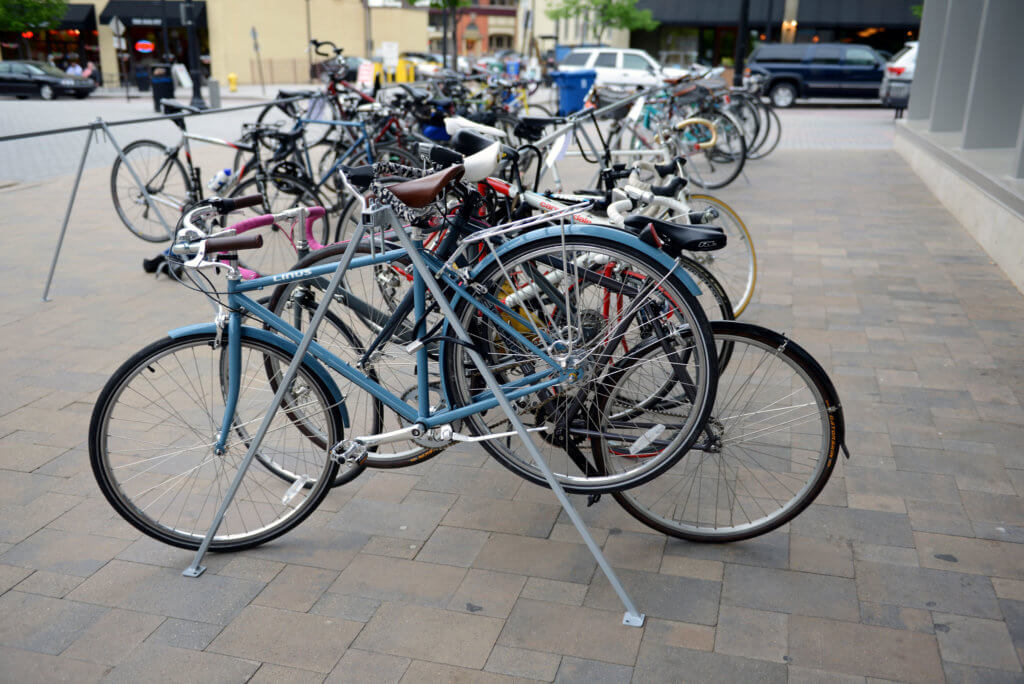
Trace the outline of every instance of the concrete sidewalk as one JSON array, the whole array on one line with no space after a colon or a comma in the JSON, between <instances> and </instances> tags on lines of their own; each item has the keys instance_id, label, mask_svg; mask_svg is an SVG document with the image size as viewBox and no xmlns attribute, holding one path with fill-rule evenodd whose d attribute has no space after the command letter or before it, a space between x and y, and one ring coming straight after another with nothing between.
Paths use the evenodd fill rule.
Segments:
<instances>
[{"instance_id":1,"label":"concrete sidewalk","mask_svg":"<svg viewBox=\"0 0 1024 684\"><path fill-rule=\"evenodd\" d=\"M650 533L605 497L582 513L649 621L643 629L624 627L608 586L550 493L521 481L476 449L452 449L413 469L369 473L332 493L315 516L279 540L245 553L209 556L209 572L197 581L180 577L192 554L150 541L114 515L94 484L85 447L90 411L101 386L121 361L174 326L212 318L203 298L141 272L140 261L159 250L128 235L111 208L107 169L87 170L50 304L38 301L68 186L67 177L0 190L0 258L7 295L0 306L1 371L6 379L0 403L0 677L8 681L498 682L509 681L715 682L1022 681L1024 622L1024 299L893 151L781 151L748 167L749 181L720 193L746 219L758 249L760 273L755 299L743 318L784 331L812 352L831 373L845 407L851 461L840 463L818 502L785 528L751 541L721 546L692 545Z\"/></svg>"}]
</instances>

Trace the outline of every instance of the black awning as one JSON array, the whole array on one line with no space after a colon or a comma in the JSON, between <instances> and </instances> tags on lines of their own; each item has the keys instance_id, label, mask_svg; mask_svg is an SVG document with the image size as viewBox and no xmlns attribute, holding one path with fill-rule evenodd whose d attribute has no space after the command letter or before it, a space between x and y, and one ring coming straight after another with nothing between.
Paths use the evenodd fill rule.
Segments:
<instances>
[{"instance_id":1,"label":"black awning","mask_svg":"<svg viewBox=\"0 0 1024 684\"><path fill-rule=\"evenodd\" d=\"M712 3L705 0L638 0L637 9L650 9L653 17L664 25L691 27L734 26L738 24L741 4L741 0L718 0ZM751 27L756 27L767 22L778 23L782 21L785 0L750 0L748 18Z\"/></svg>"},{"instance_id":2,"label":"black awning","mask_svg":"<svg viewBox=\"0 0 1024 684\"><path fill-rule=\"evenodd\" d=\"M96 29L95 7L90 4L68 4L64 15L60 23L57 28L61 30L76 29L83 31L90 31Z\"/></svg>"},{"instance_id":3,"label":"black awning","mask_svg":"<svg viewBox=\"0 0 1024 684\"><path fill-rule=\"evenodd\" d=\"M838 0L801 0L797 14L798 25L805 26L895 27L918 26L921 20L911 11L911 6L922 4L920 0Z\"/></svg>"},{"instance_id":4,"label":"black awning","mask_svg":"<svg viewBox=\"0 0 1024 684\"><path fill-rule=\"evenodd\" d=\"M175 27L183 25L182 16L185 3L178 0L167 0L163 2L159 0L110 0L100 15L100 23L109 24L112 18L116 16L128 26L161 26L166 21L167 26ZM205 9L205 2L199 1L193 3L194 7L196 25L203 28L206 22Z\"/></svg>"}]
</instances>

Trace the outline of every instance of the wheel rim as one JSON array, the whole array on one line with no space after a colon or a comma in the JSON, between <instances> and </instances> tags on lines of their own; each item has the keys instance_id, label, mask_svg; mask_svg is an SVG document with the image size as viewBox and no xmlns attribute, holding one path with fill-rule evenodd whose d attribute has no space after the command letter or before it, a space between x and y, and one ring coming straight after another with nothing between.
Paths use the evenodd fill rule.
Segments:
<instances>
[{"instance_id":1,"label":"wheel rim","mask_svg":"<svg viewBox=\"0 0 1024 684\"><path fill-rule=\"evenodd\" d=\"M787 87L779 87L774 90L772 99L774 104L779 107L787 107L791 105L795 99L795 96L791 88Z\"/></svg>"},{"instance_id":2,"label":"wheel rim","mask_svg":"<svg viewBox=\"0 0 1024 684\"><path fill-rule=\"evenodd\" d=\"M52 88L48 85L43 85L40 89L40 94L43 100L50 100L53 96L53 92Z\"/></svg>"}]
</instances>

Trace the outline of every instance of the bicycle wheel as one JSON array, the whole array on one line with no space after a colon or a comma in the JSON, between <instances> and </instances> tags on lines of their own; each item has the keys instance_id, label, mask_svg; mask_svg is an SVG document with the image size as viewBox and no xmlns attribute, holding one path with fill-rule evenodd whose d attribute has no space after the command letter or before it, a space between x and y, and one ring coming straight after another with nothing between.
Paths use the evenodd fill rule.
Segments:
<instances>
[{"instance_id":1,"label":"bicycle wheel","mask_svg":"<svg viewBox=\"0 0 1024 684\"><path fill-rule=\"evenodd\" d=\"M172 231L185 206L192 200L191 187L187 172L176 156L169 155L167 146L153 140L136 140L123 149L124 157L144 184L153 204L157 205L162 216ZM172 239L156 214L157 209L148 202L129 171L122 165L122 158L118 155L112 167L110 185L113 202L116 212L126 227L137 237L150 242L164 242Z\"/></svg>"},{"instance_id":2,"label":"bicycle wheel","mask_svg":"<svg viewBox=\"0 0 1024 684\"><path fill-rule=\"evenodd\" d=\"M725 202L712 196L701 194L692 194L685 199L692 211L702 211L713 208L718 213L718 217L712 221L713 225L722 227L727 236L726 248L711 252L696 252L688 253L689 257L706 268L724 288L733 306L733 317L739 317L747 307L752 299L757 279L757 265L756 254L751 235L739 215Z\"/></svg>"},{"instance_id":3,"label":"bicycle wheel","mask_svg":"<svg viewBox=\"0 0 1024 684\"><path fill-rule=\"evenodd\" d=\"M340 112L334 99L318 94L306 99L302 99L282 104L272 104L262 109L256 120L257 124L270 125L278 124L282 132L290 131L295 125L298 117L322 120L341 120ZM332 131L335 127L328 124L306 123L303 129L303 140L307 146L319 145ZM261 140L261 144L269 150L273 150L276 146L275 142L268 138Z\"/></svg>"},{"instance_id":4,"label":"bicycle wheel","mask_svg":"<svg viewBox=\"0 0 1024 684\"><path fill-rule=\"evenodd\" d=\"M242 339L240 392L225 453L218 455L213 451L225 413L224 403L228 390L228 350L212 333L200 333L179 338L166 338L148 346L124 363L109 380L94 407L89 434L90 462L101 491L117 512L140 531L162 542L184 548L198 548L263 416L273 391L265 368L268 359L286 368L291 356L279 347L253 339ZM267 542L297 525L317 507L335 479L338 467L324 446L317 446L307 437L312 426L321 437L321 444L333 445L342 438L342 422L332 393L315 372L303 365L259 448L261 457L252 461L210 547L219 550L238 550ZM265 468L260 461L276 463L302 478L302 486Z\"/></svg>"},{"instance_id":5,"label":"bicycle wheel","mask_svg":"<svg viewBox=\"0 0 1024 684\"><path fill-rule=\"evenodd\" d=\"M324 206L324 200L314 188L301 179L283 174L272 173L257 175L244 181L231 192L230 197L238 197L260 193L265 198L262 205L243 210L247 216L280 212L296 206ZM244 266L262 275L269 275L286 271L295 263L297 256L292 239L282 226L274 224L254 230L264 236L263 248L245 253ZM313 234L320 242L327 242L329 235L329 222L326 216L317 221L313 228ZM301 232L305 230L301 222L294 229Z\"/></svg>"},{"instance_id":6,"label":"bicycle wheel","mask_svg":"<svg viewBox=\"0 0 1024 684\"><path fill-rule=\"evenodd\" d=\"M766 121L769 122L765 125L766 131L764 137L753 153L748 153L748 159L762 159L772 152L779 144L781 137L781 121L773 108L764 104L766 115Z\"/></svg>"},{"instance_id":7,"label":"bicycle wheel","mask_svg":"<svg viewBox=\"0 0 1024 684\"><path fill-rule=\"evenodd\" d=\"M406 287L407 275L404 262L349 268L318 332L318 342L345 362L360 369L370 378L398 397L413 403L417 393L416 358L403 348L412 341L410 316L364 365L360 363L367 345L377 336L389 320ZM350 420L350 434L356 436L377 434L407 426L407 422L370 394L339 375L333 375L346 399L346 407ZM303 329L321 299L329 277L279 285L272 294L268 308L294 326ZM406 440L374 446L368 449L367 466L377 468L398 468L421 462L440 452L442 446L425 439ZM336 244L310 254L295 265L296 269L310 268L338 261L348 244ZM379 253L379 248L371 251L368 243L357 247L356 257ZM441 402L439 385L432 400L435 405Z\"/></svg>"},{"instance_id":8,"label":"bicycle wheel","mask_svg":"<svg viewBox=\"0 0 1024 684\"><path fill-rule=\"evenodd\" d=\"M715 340L732 343L732 355L721 373L715 404L699 443L673 466L642 486L613 494L616 500L635 518L668 535L696 542L738 541L763 534L790 521L812 502L828 481L844 436L843 416L835 389L825 372L806 351L782 335L755 325L732 322L712 322ZM635 399L655 377L664 375L658 368L668 363L656 345L649 345L619 360L603 411L603 430L610 447L598 451L608 472L633 465L632 461L654 457L662 446L658 441L630 450L651 423L671 423L685 403L681 392L665 393L656 401L641 406Z\"/></svg>"},{"instance_id":9,"label":"bicycle wheel","mask_svg":"<svg viewBox=\"0 0 1024 684\"><path fill-rule=\"evenodd\" d=\"M473 283L489 313L511 325L521 336L511 335L464 298L458 302L456 312L478 351L501 384L529 384L554 374L553 366L524 343L529 341L563 367L576 369L576 379L517 399L520 418L532 431L532 441L568 492L598 492L633 486L655 475L687 450L700 431L714 396L717 372L714 347L703 310L680 279L624 239L620 241L590 236L557 234L537 238L505 251L484 266ZM658 339L677 363L672 370L690 393L690 409L658 458L635 462L635 469L605 474L598 469L591 451L597 447L590 413L609 363L648 339ZM464 344L442 343L441 376L449 406L467 406L490 395ZM542 486L547 482L516 435L482 440L483 447L509 469ZM466 417L462 422L475 435L487 436L512 430L506 415L499 407Z\"/></svg>"},{"instance_id":10,"label":"bicycle wheel","mask_svg":"<svg viewBox=\"0 0 1024 684\"><path fill-rule=\"evenodd\" d=\"M717 137L714 147L700 150L688 156L688 163L683 169L691 181L703 188L714 189L724 187L732 182L742 171L746 157L746 143L741 125L730 114L717 110L704 116L715 125Z\"/></svg>"}]
</instances>

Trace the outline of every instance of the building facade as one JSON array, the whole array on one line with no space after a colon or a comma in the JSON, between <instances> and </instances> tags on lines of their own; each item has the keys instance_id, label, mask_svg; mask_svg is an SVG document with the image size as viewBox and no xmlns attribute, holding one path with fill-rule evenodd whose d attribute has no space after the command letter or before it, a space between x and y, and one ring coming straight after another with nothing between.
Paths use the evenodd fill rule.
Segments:
<instances>
[{"instance_id":1,"label":"building facade","mask_svg":"<svg viewBox=\"0 0 1024 684\"><path fill-rule=\"evenodd\" d=\"M458 8L456 12L455 25L456 50L458 55L472 58L503 49L521 49L520 41L522 36L521 25L517 18L517 0L477 0L470 5ZM442 52L444 45L444 19L442 10L432 8L429 12L429 25L428 34L430 51L438 53ZM448 45L449 55L452 51L452 47ZM447 22L452 21L450 14Z\"/></svg>"}]
</instances>

